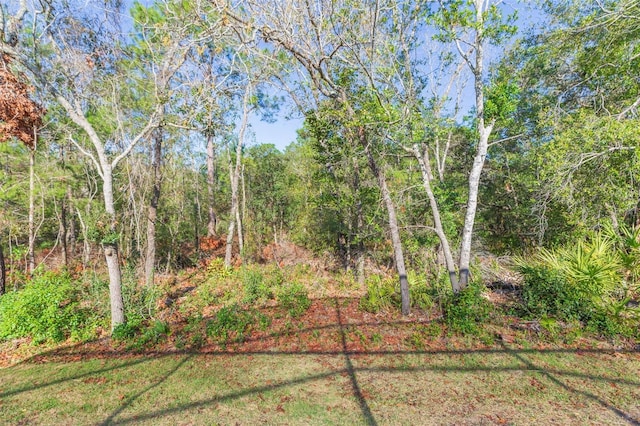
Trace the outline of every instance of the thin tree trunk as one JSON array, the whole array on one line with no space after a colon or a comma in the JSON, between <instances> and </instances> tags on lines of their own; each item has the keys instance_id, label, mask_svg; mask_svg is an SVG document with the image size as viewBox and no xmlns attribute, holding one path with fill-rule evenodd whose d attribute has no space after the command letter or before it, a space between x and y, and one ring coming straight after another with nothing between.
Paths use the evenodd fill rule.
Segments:
<instances>
[{"instance_id":1,"label":"thin tree trunk","mask_svg":"<svg viewBox=\"0 0 640 426\"><path fill-rule=\"evenodd\" d=\"M212 134L207 134L207 180L208 202L208 222L207 229L209 238L217 235L216 229L217 221L217 216L215 210L215 194L216 154L214 139Z\"/></svg>"},{"instance_id":2,"label":"thin tree trunk","mask_svg":"<svg viewBox=\"0 0 640 426\"><path fill-rule=\"evenodd\" d=\"M71 260L73 260L75 256L76 248L76 239L77 241L75 221L73 217L73 213L74 207L72 195L72 190L70 184L67 187L67 194L66 196L67 200L66 207L67 205L68 216L67 239L67 245Z\"/></svg>"},{"instance_id":3,"label":"thin tree trunk","mask_svg":"<svg viewBox=\"0 0 640 426\"><path fill-rule=\"evenodd\" d=\"M360 142L363 147L369 163L370 168L378 183L388 215L388 220L392 242L396 267L399 277L401 294L402 314L406 316L410 314L410 301L409 286L401 241L395 208L394 204L389 191L384 174L378 167L372 154L367 140L365 130L361 127L359 131Z\"/></svg>"},{"instance_id":4,"label":"thin tree trunk","mask_svg":"<svg viewBox=\"0 0 640 426\"><path fill-rule=\"evenodd\" d=\"M240 171L245 132L247 127L250 110L249 101L249 97L251 93L251 86L249 83L245 90L243 102L243 112L235 154L235 168L230 161L229 166L231 177L231 188L232 192L231 209L227 239L225 258L225 266L230 268L231 264L233 240L236 221L239 228L241 224L239 213L239 199L238 195ZM241 245L241 230L239 229L239 242Z\"/></svg>"},{"instance_id":5,"label":"thin tree trunk","mask_svg":"<svg viewBox=\"0 0 640 426\"><path fill-rule=\"evenodd\" d=\"M428 196L433 217L435 231L440 240L445 261L453 291L456 293L460 290L458 279L455 268L455 264L448 239L444 231L437 202L431 186L432 176L428 155L428 151L424 148L424 158L421 154L417 145L414 145L412 151L419 164L423 180L423 185Z\"/></svg>"},{"instance_id":6,"label":"thin tree trunk","mask_svg":"<svg viewBox=\"0 0 640 426\"><path fill-rule=\"evenodd\" d=\"M476 0L476 21L478 25L475 42L475 66L473 67L476 111L476 127L479 138L473 164L470 172L468 181L469 189L467 205L462 235L459 264L459 288L462 289L468 285L470 277L470 268L472 238L476 212L477 208L480 179L488 148L488 141L494 125L493 121L487 125L484 116L484 91L483 70L484 52L482 28L484 23L483 12L480 1Z\"/></svg>"},{"instance_id":7,"label":"thin tree trunk","mask_svg":"<svg viewBox=\"0 0 640 426\"><path fill-rule=\"evenodd\" d=\"M356 239L356 253L355 257L356 269L356 281L362 286L365 282L365 266L364 243L362 236L364 224L363 204L360 195L360 172L358 163L358 159L354 157L353 159L354 167L354 194L357 195L356 200L356 231L355 235Z\"/></svg>"},{"instance_id":8,"label":"thin tree trunk","mask_svg":"<svg viewBox=\"0 0 640 426\"><path fill-rule=\"evenodd\" d=\"M61 198L61 204L59 226L59 239L62 245L62 254L64 264L68 269L69 265L68 234L68 205L66 192ZM63 169L65 168L66 158L65 147L66 147L63 143L60 147L60 153L61 165Z\"/></svg>"},{"instance_id":9,"label":"thin tree trunk","mask_svg":"<svg viewBox=\"0 0 640 426\"><path fill-rule=\"evenodd\" d=\"M0 244L0 295L1 295L5 294L6 290L6 270L5 261L3 253L2 247Z\"/></svg>"},{"instance_id":10,"label":"thin tree trunk","mask_svg":"<svg viewBox=\"0 0 640 426\"><path fill-rule=\"evenodd\" d=\"M108 241L102 243L106 261L110 284L109 283L111 314L111 328L114 329L119 325L125 323L124 304L122 294L122 284L117 239L110 236ZM113 193L113 178L110 164L102 164L103 180L103 192L106 212L109 218L109 231L115 235L116 230L116 223Z\"/></svg>"},{"instance_id":11,"label":"thin tree trunk","mask_svg":"<svg viewBox=\"0 0 640 426\"><path fill-rule=\"evenodd\" d=\"M242 203L239 202L238 207L236 211L237 231L238 235L238 242L239 246L240 256L243 256L244 252L244 239L243 224L245 220L246 208L246 194L244 174L244 164L242 164L241 169L240 178L242 198Z\"/></svg>"},{"instance_id":12,"label":"thin tree trunk","mask_svg":"<svg viewBox=\"0 0 640 426\"><path fill-rule=\"evenodd\" d=\"M199 240L200 236L200 227L199 227L201 219L201 207L199 185L199 181L196 176L195 192L194 217L193 224L194 222L194 245L196 253L196 259L200 259L201 254L200 251L200 244Z\"/></svg>"},{"instance_id":13,"label":"thin tree trunk","mask_svg":"<svg viewBox=\"0 0 640 426\"><path fill-rule=\"evenodd\" d=\"M32 275L35 268L35 226L34 222L35 206L35 145L29 152L29 201L28 224L28 274Z\"/></svg>"},{"instance_id":14,"label":"thin tree trunk","mask_svg":"<svg viewBox=\"0 0 640 426\"><path fill-rule=\"evenodd\" d=\"M80 230L82 234L83 241L83 245L82 262L83 269L87 268L90 260L90 256L91 248L88 237L88 230L86 225L83 219L79 208L76 206L75 210L79 220L80 224Z\"/></svg>"},{"instance_id":15,"label":"thin tree trunk","mask_svg":"<svg viewBox=\"0 0 640 426\"><path fill-rule=\"evenodd\" d=\"M63 262L66 268L69 266L68 250L67 241L67 207L65 197L63 196L61 201L61 205L59 225L59 239L62 245L62 252Z\"/></svg>"},{"instance_id":16,"label":"thin tree trunk","mask_svg":"<svg viewBox=\"0 0 640 426\"><path fill-rule=\"evenodd\" d=\"M154 282L154 278L156 255L156 225L158 205L160 196L162 180L161 164L162 152L162 145L163 139L162 130L159 128L154 131L153 138L153 157L152 162L153 184L152 192L148 210L147 231L147 247L145 261L145 282L147 286L152 286Z\"/></svg>"}]
</instances>

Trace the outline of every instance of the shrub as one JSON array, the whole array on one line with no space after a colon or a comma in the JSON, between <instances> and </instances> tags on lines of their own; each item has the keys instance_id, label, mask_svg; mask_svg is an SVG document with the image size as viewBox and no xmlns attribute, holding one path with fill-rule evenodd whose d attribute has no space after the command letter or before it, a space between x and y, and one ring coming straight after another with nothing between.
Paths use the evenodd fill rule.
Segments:
<instances>
[{"instance_id":1,"label":"shrub","mask_svg":"<svg viewBox=\"0 0 640 426\"><path fill-rule=\"evenodd\" d=\"M245 269L242 279L244 292L244 301L250 303L260 300L265 300L273 298L273 292L270 284L259 270L251 269Z\"/></svg>"},{"instance_id":2,"label":"shrub","mask_svg":"<svg viewBox=\"0 0 640 426\"><path fill-rule=\"evenodd\" d=\"M138 347L153 346L157 344L168 336L170 332L170 327L165 321L155 320L148 326L144 330L142 334L136 343Z\"/></svg>"},{"instance_id":3,"label":"shrub","mask_svg":"<svg viewBox=\"0 0 640 426\"><path fill-rule=\"evenodd\" d=\"M443 313L444 321L451 331L465 335L479 335L482 329L479 325L488 319L491 308L490 302L482 296L483 286L473 282L456 294L452 294L446 297L443 304Z\"/></svg>"},{"instance_id":4,"label":"shrub","mask_svg":"<svg viewBox=\"0 0 640 426\"><path fill-rule=\"evenodd\" d=\"M311 304L306 287L300 283L294 282L295 283L286 284L282 286L277 290L276 299L280 305L286 309L291 317L298 317L305 313Z\"/></svg>"},{"instance_id":5,"label":"shrub","mask_svg":"<svg viewBox=\"0 0 640 426\"><path fill-rule=\"evenodd\" d=\"M130 319L126 322L118 325L113 329L112 333L112 337L114 340L123 341L133 339L140 330L142 326L141 320L137 319Z\"/></svg>"},{"instance_id":6,"label":"shrub","mask_svg":"<svg viewBox=\"0 0 640 426\"><path fill-rule=\"evenodd\" d=\"M373 275L367 278L367 292L365 296L360 299L359 306L362 310L373 313L377 313L390 308L396 303L394 299L397 299L395 280L388 278L382 278L378 275Z\"/></svg>"},{"instance_id":7,"label":"shrub","mask_svg":"<svg viewBox=\"0 0 640 426\"><path fill-rule=\"evenodd\" d=\"M584 319L591 315L592 307L588 299L584 299L584 294L568 283L561 272L545 266L524 266L519 269L524 277L522 292L523 307L528 314L535 317L553 316L563 320Z\"/></svg>"},{"instance_id":8,"label":"shrub","mask_svg":"<svg viewBox=\"0 0 640 426\"><path fill-rule=\"evenodd\" d=\"M5 339L28 337L32 337L35 343L41 343L47 341L59 342L69 337L80 338L92 334L91 326L95 328L96 318L94 313L90 309L81 307L80 302L80 290L72 284L70 276L65 273L53 273L49 272L37 276L20 291L7 293L0 298L0 338Z\"/></svg>"},{"instance_id":9,"label":"shrub","mask_svg":"<svg viewBox=\"0 0 640 426\"><path fill-rule=\"evenodd\" d=\"M552 251L542 250L530 259L517 261L524 277L523 294L523 306L529 315L540 316L551 315L563 320L579 320L587 324L588 328L608 336L620 335L629 336L634 333L638 325L633 310L626 304L637 289L637 268L640 258L640 244L637 239L640 234L640 230L634 230L621 226L618 230L608 227L568 247L562 247Z\"/></svg>"},{"instance_id":10,"label":"shrub","mask_svg":"<svg viewBox=\"0 0 640 426\"><path fill-rule=\"evenodd\" d=\"M210 279L212 279L216 281L220 280L224 280L232 275L232 270L224 265L224 260L220 258L215 258L210 261L207 268L208 274Z\"/></svg>"},{"instance_id":11,"label":"shrub","mask_svg":"<svg viewBox=\"0 0 640 426\"><path fill-rule=\"evenodd\" d=\"M250 312L243 310L238 304L235 304L221 308L217 313L214 318L207 323L206 330L208 336L225 342L234 335L237 341L242 341L245 333L249 331L251 326L255 321L254 315Z\"/></svg>"}]
</instances>

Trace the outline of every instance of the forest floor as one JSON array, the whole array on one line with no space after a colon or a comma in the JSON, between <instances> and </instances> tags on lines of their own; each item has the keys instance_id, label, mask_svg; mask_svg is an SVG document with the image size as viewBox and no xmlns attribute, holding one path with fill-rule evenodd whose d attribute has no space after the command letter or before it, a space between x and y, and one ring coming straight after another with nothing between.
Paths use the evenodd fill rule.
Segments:
<instances>
[{"instance_id":1,"label":"forest floor","mask_svg":"<svg viewBox=\"0 0 640 426\"><path fill-rule=\"evenodd\" d=\"M449 334L438 317L438 309L423 311L415 309L409 317L402 317L395 308L373 314L360 309L358 294L341 289L317 291L305 313L295 316L277 303L263 303L245 313L232 311L234 321L246 320L248 324L224 334L209 333L215 310L184 306L190 294L199 291L202 270L165 286L166 296L160 316L169 327L148 335L144 345L138 340L114 340L105 336L92 341L37 348L25 341L8 342L0 347L0 424L30 425L117 424L178 425L330 424L401 425L515 425L546 424L569 425L640 424L640 349L636 342L606 341L582 335L553 334L533 324L503 315L493 317L480 336L468 337ZM497 292L487 295L498 304L504 296ZM197 308L202 315L195 322L191 311Z\"/></svg>"}]
</instances>

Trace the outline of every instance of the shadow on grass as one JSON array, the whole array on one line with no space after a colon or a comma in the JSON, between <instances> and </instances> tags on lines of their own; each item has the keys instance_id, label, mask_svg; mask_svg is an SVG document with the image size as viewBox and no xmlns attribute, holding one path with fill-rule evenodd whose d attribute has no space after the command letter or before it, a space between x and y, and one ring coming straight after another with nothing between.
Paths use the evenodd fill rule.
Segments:
<instances>
[{"instance_id":1,"label":"shadow on grass","mask_svg":"<svg viewBox=\"0 0 640 426\"><path fill-rule=\"evenodd\" d=\"M106 418L97 424L126 424L155 419L189 410L202 408L252 395L334 377L338 375L348 377L350 384L350 393L358 405L363 422L369 425L377 425L378 423L358 380L358 375L364 373L395 373L446 372L471 373L486 372L531 372L540 374L559 388L571 395L581 395L613 413L621 420L631 425L640 425L640 420L599 396L568 384L562 377L572 378L632 386L640 386L640 380L628 380L566 369L544 368L535 364L527 355L552 354L611 354L612 350L592 349L511 349L502 342L500 348L459 350L387 350L369 351L349 350L347 338L350 329L363 325L391 325L395 323L346 323L339 299L335 298L332 303L335 310L335 323L306 328L296 332L306 332L334 328L340 333L335 350L295 351L233 351L205 352L185 350L147 352L135 355L112 352L83 351L69 352L82 348L82 344L72 347L41 354L22 363L37 362L59 359L64 362L72 352L76 359L97 358L125 359L117 365L81 372L70 376L8 390L0 393L0 399L23 393L58 385L62 383L116 370L143 364L153 359L172 356L183 356L176 364L146 387L126 399ZM286 356L325 355L338 356L344 358L344 367L262 386L256 386L176 406L123 418L117 418L143 395L161 386L182 367L196 356L223 357L249 356L248 355ZM383 357L402 355L468 355L472 354L507 355L518 363L513 366L492 367L480 366L446 366L425 364L418 366L408 366L356 367L353 362L353 357L365 355ZM621 353L638 353L636 349Z\"/></svg>"}]
</instances>

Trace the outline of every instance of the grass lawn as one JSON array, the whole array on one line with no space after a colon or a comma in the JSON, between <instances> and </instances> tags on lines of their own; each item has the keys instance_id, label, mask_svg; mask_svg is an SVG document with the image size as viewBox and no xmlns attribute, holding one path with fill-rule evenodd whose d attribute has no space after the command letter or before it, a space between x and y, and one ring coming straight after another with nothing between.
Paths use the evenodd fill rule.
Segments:
<instances>
[{"instance_id":1,"label":"grass lawn","mask_svg":"<svg viewBox=\"0 0 640 426\"><path fill-rule=\"evenodd\" d=\"M565 425L640 424L640 353L605 350L534 349L512 349L499 343L494 349L356 353L348 351L324 352L195 353L184 352L122 357L96 353L76 353L77 359L34 358L0 370L0 424L70 425L75 424L224 425L285 424L378 424L405 425L428 424L484 425L501 424L552 424Z\"/></svg>"}]
</instances>

